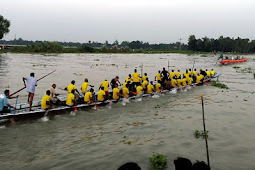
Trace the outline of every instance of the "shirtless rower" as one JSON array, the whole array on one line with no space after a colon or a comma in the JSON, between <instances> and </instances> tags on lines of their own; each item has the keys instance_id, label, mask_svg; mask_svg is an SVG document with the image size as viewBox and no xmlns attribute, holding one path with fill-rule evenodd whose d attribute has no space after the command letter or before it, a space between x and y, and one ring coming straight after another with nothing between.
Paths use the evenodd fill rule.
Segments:
<instances>
[{"instance_id":1,"label":"shirtless rower","mask_svg":"<svg viewBox=\"0 0 255 170\"><path fill-rule=\"evenodd\" d=\"M111 80L110 84L112 88L112 91L114 89L116 84L118 85L119 84L120 86L121 84L119 80L119 77L117 76ZM117 83L118 83L118 84L117 84Z\"/></svg>"}]
</instances>

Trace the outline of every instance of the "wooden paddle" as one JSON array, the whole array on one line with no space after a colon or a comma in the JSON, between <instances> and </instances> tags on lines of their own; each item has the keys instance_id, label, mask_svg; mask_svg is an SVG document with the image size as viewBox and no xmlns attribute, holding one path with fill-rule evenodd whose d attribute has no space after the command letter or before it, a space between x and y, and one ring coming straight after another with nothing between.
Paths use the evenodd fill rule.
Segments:
<instances>
[{"instance_id":1,"label":"wooden paddle","mask_svg":"<svg viewBox=\"0 0 255 170\"><path fill-rule=\"evenodd\" d=\"M42 79L55 72L57 70L55 70L46 75L36 80L39 81ZM26 88L27 87L24 87L20 89L8 96L10 96L10 97L19 92Z\"/></svg>"}]
</instances>

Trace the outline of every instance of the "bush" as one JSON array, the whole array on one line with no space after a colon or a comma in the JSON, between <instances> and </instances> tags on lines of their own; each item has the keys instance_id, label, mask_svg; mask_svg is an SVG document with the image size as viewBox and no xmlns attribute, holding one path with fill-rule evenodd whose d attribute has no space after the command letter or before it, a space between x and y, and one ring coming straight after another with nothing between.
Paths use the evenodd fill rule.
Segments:
<instances>
[{"instance_id":1,"label":"bush","mask_svg":"<svg viewBox=\"0 0 255 170\"><path fill-rule=\"evenodd\" d=\"M153 156L149 158L150 163L150 167L154 170L161 170L165 168L166 168L167 164L167 156L159 154L154 154Z\"/></svg>"},{"instance_id":2,"label":"bush","mask_svg":"<svg viewBox=\"0 0 255 170\"><path fill-rule=\"evenodd\" d=\"M216 87L228 89L227 85L220 83L215 82L217 81L211 81L211 85Z\"/></svg>"}]
</instances>

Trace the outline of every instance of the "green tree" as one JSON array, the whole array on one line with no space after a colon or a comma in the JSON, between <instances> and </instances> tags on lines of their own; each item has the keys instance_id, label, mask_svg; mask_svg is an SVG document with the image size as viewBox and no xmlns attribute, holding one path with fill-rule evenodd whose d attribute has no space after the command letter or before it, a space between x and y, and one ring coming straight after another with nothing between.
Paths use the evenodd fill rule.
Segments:
<instances>
[{"instance_id":1,"label":"green tree","mask_svg":"<svg viewBox=\"0 0 255 170\"><path fill-rule=\"evenodd\" d=\"M188 47L190 50L197 51L198 49L198 41L195 36L196 35L190 35L188 42Z\"/></svg>"},{"instance_id":2,"label":"green tree","mask_svg":"<svg viewBox=\"0 0 255 170\"><path fill-rule=\"evenodd\" d=\"M1 15L0 16L0 39L2 39L5 34L9 33L10 21L6 19Z\"/></svg>"}]
</instances>

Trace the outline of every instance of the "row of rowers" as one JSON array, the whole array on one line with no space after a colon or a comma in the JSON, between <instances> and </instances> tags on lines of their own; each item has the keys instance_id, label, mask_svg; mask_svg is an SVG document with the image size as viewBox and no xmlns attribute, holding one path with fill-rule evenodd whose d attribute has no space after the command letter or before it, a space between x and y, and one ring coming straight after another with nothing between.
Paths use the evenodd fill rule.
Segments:
<instances>
[{"instance_id":1,"label":"row of rowers","mask_svg":"<svg viewBox=\"0 0 255 170\"><path fill-rule=\"evenodd\" d=\"M192 72L191 69L185 71L182 76L179 70L175 73L173 69L169 74L163 67L163 71L158 71L158 74L155 75L155 81L150 81L146 72L144 76L140 76L136 69L135 69L133 74L129 74L125 81L122 85L120 82L118 76L112 79L110 83L106 80L101 83L97 95L94 91L93 86L89 83L87 77L81 87L81 90L84 97L80 98L78 96L81 96L75 85L75 81L73 80L70 85L67 86L64 90L68 91L68 97L67 95L66 105L70 106L74 105L75 102L88 104L92 103L96 101L104 101L110 99L119 99L121 95L126 98L130 96L137 95L139 96L145 93L150 94L154 92L159 92L164 89L170 90L172 88L176 87L180 87L190 85L193 83L200 83L204 78L208 77L212 77L217 73L213 69L210 71L204 71L200 68L200 73L198 73L195 68ZM60 100L57 100L55 92L56 85L54 84L52 88L45 97L49 100L52 100L51 104L59 104ZM91 86L90 90L88 90L88 86ZM75 98L75 93L79 94L77 94ZM111 89L108 88L111 86ZM42 107L45 108L45 105ZM45 103L45 101L41 103Z\"/></svg>"}]
</instances>

